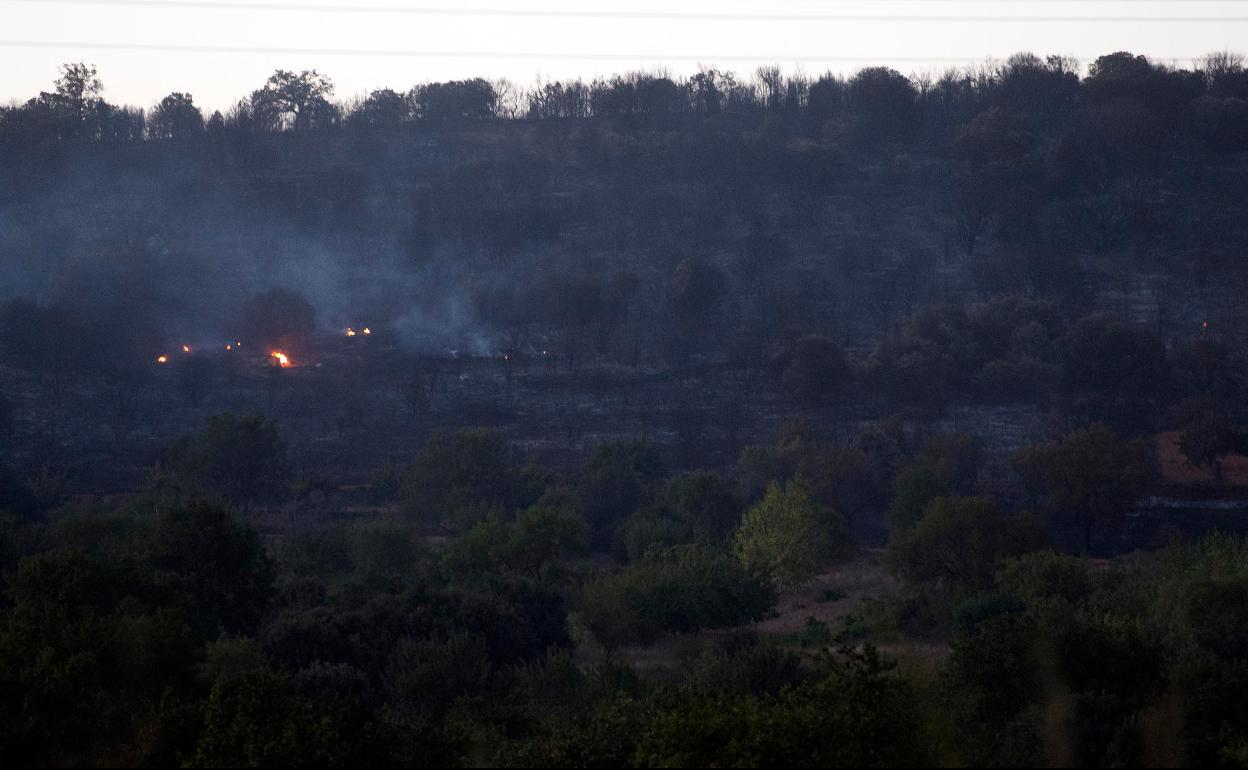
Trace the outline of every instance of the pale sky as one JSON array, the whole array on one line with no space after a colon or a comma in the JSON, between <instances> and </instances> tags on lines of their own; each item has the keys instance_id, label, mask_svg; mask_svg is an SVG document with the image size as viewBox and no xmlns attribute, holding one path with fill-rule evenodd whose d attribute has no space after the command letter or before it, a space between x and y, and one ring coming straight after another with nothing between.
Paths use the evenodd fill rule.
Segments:
<instances>
[{"instance_id":1,"label":"pale sky","mask_svg":"<svg viewBox=\"0 0 1248 770\"><path fill-rule=\"evenodd\" d=\"M421 81L504 76L526 87L537 81L664 67L675 75L693 73L700 63L745 74L766 63L814 75L829 69L849 73L863 66L885 63L907 73L930 72L1026 50L1088 58L1121 49L1165 60L1192 58L1216 50L1244 51L1248 22L1247 0L880 0L660 1L652 0L470 0L0 0L0 103L23 100L50 88L61 62L80 61L96 64L109 101L147 107L172 91L189 91L204 109L225 108L260 85L274 69L317 69L333 77L341 100L383 86L402 91ZM468 15L387 12L386 8L475 11ZM942 22L931 17L961 17Z\"/></svg>"}]
</instances>

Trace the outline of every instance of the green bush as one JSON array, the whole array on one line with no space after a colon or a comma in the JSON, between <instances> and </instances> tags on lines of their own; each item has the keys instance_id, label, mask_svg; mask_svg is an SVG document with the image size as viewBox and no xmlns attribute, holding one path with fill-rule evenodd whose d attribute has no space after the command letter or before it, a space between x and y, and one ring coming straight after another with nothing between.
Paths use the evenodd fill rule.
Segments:
<instances>
[{"instance_id":1,"label":"green bush","mask_svg":"<svg viewBox=\"0 0 1248 770\"><path fill-rule=\"evenodd\" d=\"M470 429L452 433L436 432L417 455L404 477L400 496L404 511L421 522L440 525L454 531L465 531L496 509L509 513L529 505L541 494L542 488L531 476L523 472L505 441L495 432L482 429Z\"/></svg>"},{"instance_id":2,"label":"green bush","mask_svg":"<svg viewBox=\"0 0 1248 770\"><path fill-rule=\"evenodd\" d=\"M889 566L903 581L912 586L941 586L955 593L993 588L997 571L1005 559L1039 549L1047 542L1044 532L1037 521L1027 516L1013 516L1002 513L988 500L981 498L937 498L927 508L922 518L914 528L894 530L886 555Z\"/></svg>"},{"instance_id":3,"label":"green bush","mask_svg":"<svg viewBox=\"0 0 1248 770\"><path fill-rule=\"evenodd\" d=\"M773 483L762 500L746 512L734 539L735 551L747 568L774 581L777 586L786 587L802 583L814 577L832 557L848 549L848 539L843 520L834 512L823 510L815 503L804 480L798 478L785 484Z\"/></svg>"},{"instance_id":4,"label":"green bush","mask_svg":"<svg viewBox=\"0 0 1248 770\"><path fill-rule=\"evenodd\" d=\"M641 561L618 572L601 574L593 578L582 588L581 602L586 625L608 649L629 643L652 643L662 632L686 632L737 625L762 618L774 605L775 595L764 581L749 572L730 555L703 545L692 544L671 547L648 555Z\"/></svg>"},{"instance_id":5,"label":"green bush","mask_svg":"<svg viewBox=\"0 0 1248 770\"><path fill-rule=\"evenodd\" d=\"M628 518L620 528L620 538L625 554L630 562L640 561L648 552L687 543L693 540L693 529L684 522L667 515L665 509L649 506L638 511Z\"/></svg>"}]
</instances>

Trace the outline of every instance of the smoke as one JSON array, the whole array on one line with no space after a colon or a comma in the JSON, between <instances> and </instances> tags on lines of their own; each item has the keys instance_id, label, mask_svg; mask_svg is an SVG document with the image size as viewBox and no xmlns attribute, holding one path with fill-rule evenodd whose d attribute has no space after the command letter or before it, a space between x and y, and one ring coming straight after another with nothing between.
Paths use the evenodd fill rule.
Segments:
<instances>
[{"instance_id":1,"label":"smoke","mask_svg":"<svg viewBox=\"0 0 1248 770\"><path fill-rule=\"evenodd\" d=\"M393 321L392 327L402 347L409 351L427 355L471 356L482 357L495 355L499 347L493 335L483 330L476 319L476 313L466 296L459 294L448 294L436 309L427 305L414 305Z\"/></svg>"},{"instance_id":2,"label":"smoke","mask_svg":"<svg viewBox=\"0 0 1248 770\"><path fill-rule=\"evenodd\" d=\"M228 184L210 183L206 169L175 153L164 153L158 170L123 161L69 163L0 209L0 301L20 296L78 311L94 307L122 308L133 315L156 319L166 340L212 347L233 337L244 302L254 295L277 287L301 293L314 308L321 332L337 334L348 326L388 328L405 351L426 354L490 355L497 347L494 333L481 324L468 287L471 281L464 250L443 244L417 251L410 244L412 214L402 197L369 194L351 215L308 213L286 195L247 189L248 182L231 176ZM318 193L333 198L333 189Z\"/></svg>"},{"instance_id":3,"label":"smoke","mask_svg":"<svg viewBox=\"0 0 1248 770\"><path fill-rule=\"evenodd\" d=\"M267 270L255 280L266 288L279 287L300 292L314 306L321 331L336 333L348 327L369 326L388 329L403 350L424 355L491 355L498 349L494 333L483 327L467 287L468 277L460 267L462 255L448 249L418 263L396 250L364 254L343 252L292 234L284 243L290 252L272 262Z\"/></svg>"}]
</instances>

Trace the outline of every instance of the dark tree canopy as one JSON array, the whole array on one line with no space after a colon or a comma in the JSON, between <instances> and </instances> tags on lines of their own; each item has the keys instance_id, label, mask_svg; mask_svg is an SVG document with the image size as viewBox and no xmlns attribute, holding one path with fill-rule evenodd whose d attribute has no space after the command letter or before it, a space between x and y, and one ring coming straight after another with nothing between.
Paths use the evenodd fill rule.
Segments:
<instances>
[{"instance_id":1,"label":"dark tree canopy","mask_svg":"<svg viewBox=\"0 0 1248 770\"><path fill-rule=\"evenodd\" d=\"M1144 441L1122 439L1108 425L1097 423L1085 428L1077 429L1055 441L1021 450L1014 458L1015 467L1033 495L1052 516L1073 518L1081 531L1085 551L1091 550L1093 534L1097 529L1125 515L1136 502L1154 474L1155 462L1150 445Z\"/></svg>"},{"instance_id":2,"label":"dark tree canopy","mask_svg":"<svg viewBox=\"0 0 1248 770\"><path fill-rule=\"evenodd\" d=\"M290 478L286 447L274 422L258 415L242 416L227 413L209 419L202 432L186 435L168 450L157 478L160 483L170 485L173 491L221 498L245 509L252 504L278 501L288 497Z\"/></svg>"},{"instance_id":3,"label":"dark tree canopy","mask_svg":"<svg viewBox=\"0 0 1248 770\"><path fill-rule=\"evenodd\" d=\"M150 112L147 122L149 136L159 139L183 139L196 137L204 132L204 120L202 112L194 103L191 94L174 92L162 99Z\"/></svg>"},{"instance_id":4,"label":"dark tree canopy","mask_svg":"<svg viewBox=\"0 0 1248 770\"><path fill-rule=\"evenodd\" d=\"M298 73L278 69L266 82L264 86L253 93L250 100L250 106L259 125L269 130L302 130L329 125L336 117L336 108L328 101L333 91L333 82L329 77L314 70L305 70Z\"/></svg>"}]
</instances>

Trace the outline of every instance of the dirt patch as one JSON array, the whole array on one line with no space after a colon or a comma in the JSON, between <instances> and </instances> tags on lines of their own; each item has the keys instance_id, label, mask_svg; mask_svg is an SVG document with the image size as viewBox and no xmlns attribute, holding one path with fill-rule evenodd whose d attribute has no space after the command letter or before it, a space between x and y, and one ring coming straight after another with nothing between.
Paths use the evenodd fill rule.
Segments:
<instances>
[{"instance_id":1,"label":"dirt patch","mask_svg":"<svg viewBox=\"0 0 1248 770\"><path fill-rule=\"evenodd\" d=\"M862 551L851 560L825 571L809 583L781 594L777 603L777 616L758 623L753 628L764 633L790 633L804 630L809 617L833 625L841 617L854 611L862 600L880 598L896 591L897 584L883 563L883 550Z\"/></svg>"},{"instance_id":2,"label":"dirt patch","mask_svg":"<svg viewBox=\"0 0 1248 770\"><path fill-rule=\"evenodd\" d=\"M1220 489L1243 491L1248 488L1248 456L1238 455L1227 455L1223 462L1223 477L1221 482L1214 481L1213 470L1191 466L1179 447L1179 431L1170 431L1157 434L1155 441L1159 470L1163 480L1167 483L1197 487L1216 487Z\"/></svg>"},{"instance_id":3,"label":"dirt patch","mask_svg":"<svg viewBox=\"0 0 1248 770\"><path fill-rule=\"evenodd\" d=\"M840 630L842 617L859 612L861 601L886 598L898 591L898 585L883 562L883 549L860 551L853 559L830 568L802 586L780 593L775 616L751 625L692 634L667 634L650 646L621 648L615 652L616 659L647 675L662 677L675 676L681 668L681 661L693 656L705 645L727 635L744 631L754 631L772 638L782 644L796 643L791 640L806 629L808 617L826 623L834 633ZM883 652L895 657L912 657L925 660L939 659L948 652L945 644L893 638L888 639L871 639ZM590 633L573 622L573 634L577 641L577 659L582 665L600 663L607 655Z\"/></svg>"}]
</instances>

